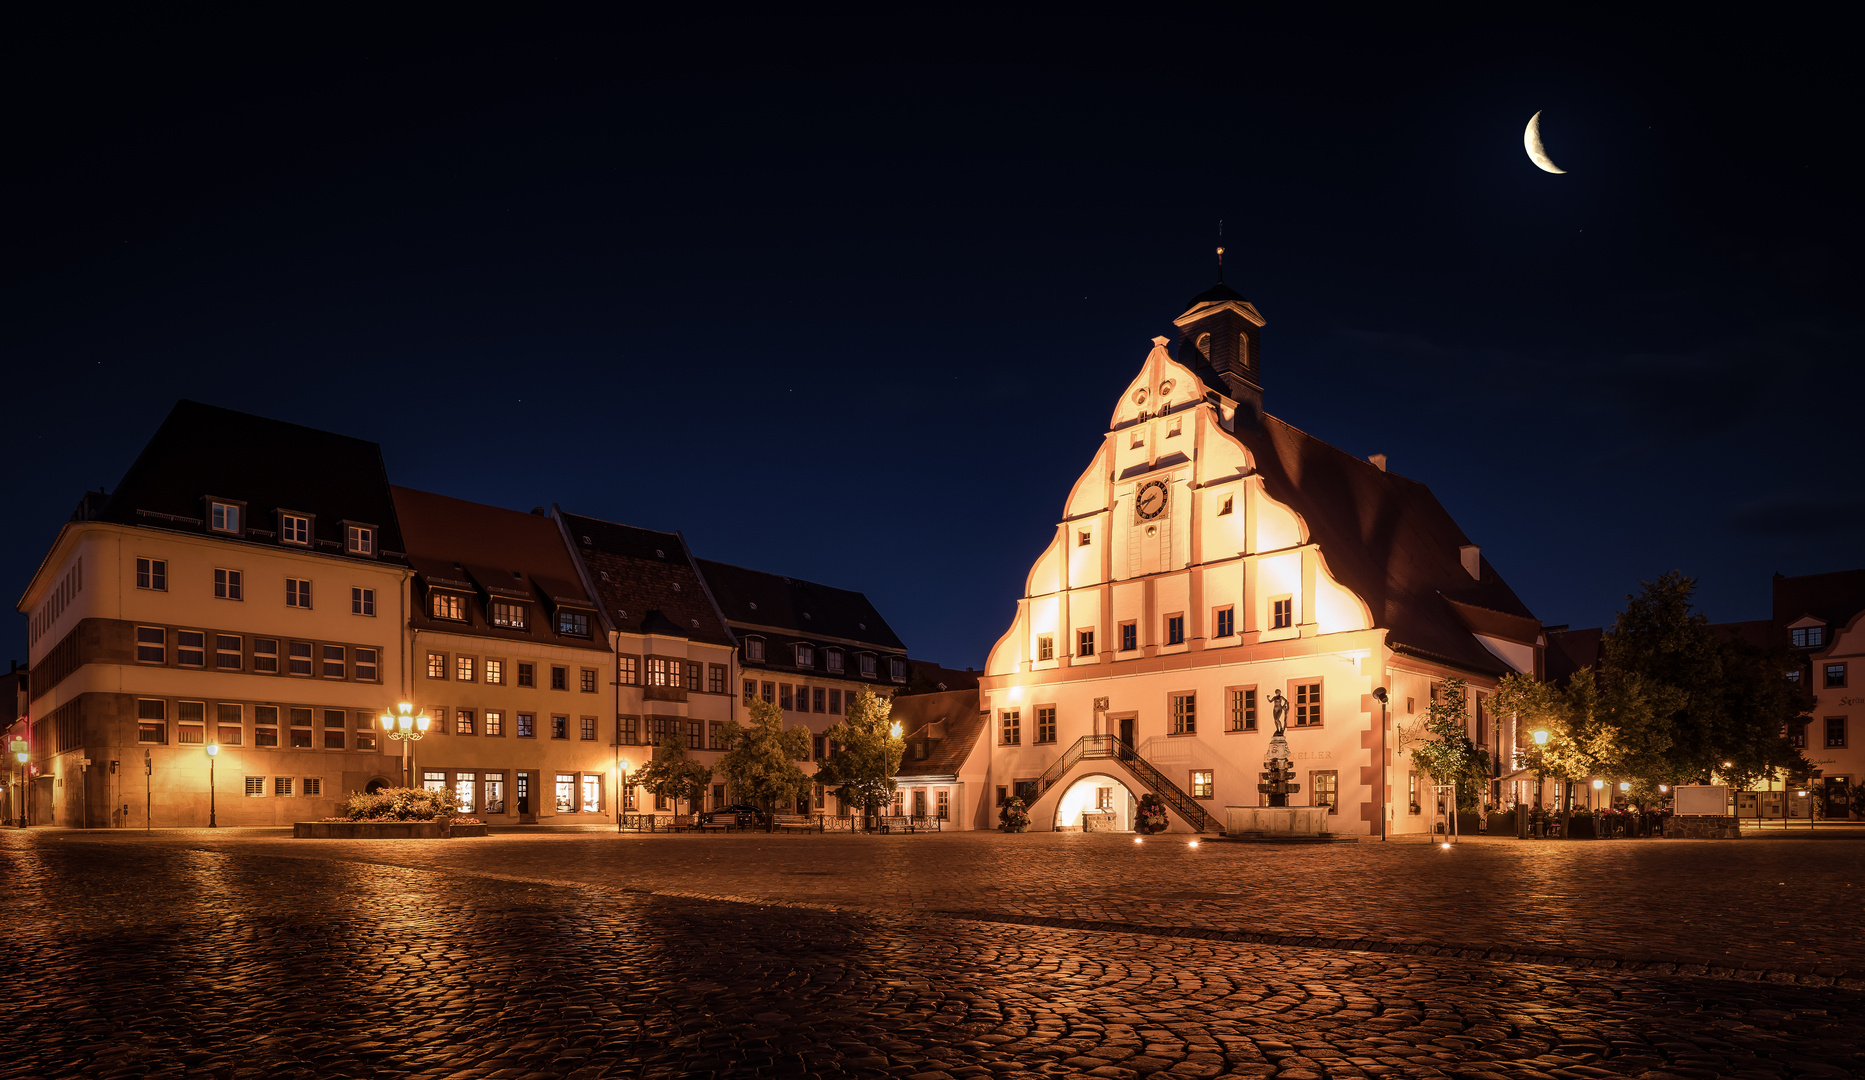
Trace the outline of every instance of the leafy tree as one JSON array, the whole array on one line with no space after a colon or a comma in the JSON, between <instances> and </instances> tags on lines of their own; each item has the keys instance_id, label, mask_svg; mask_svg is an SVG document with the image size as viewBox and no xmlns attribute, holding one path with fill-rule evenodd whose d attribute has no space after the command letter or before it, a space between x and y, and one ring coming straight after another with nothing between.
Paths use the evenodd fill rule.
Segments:
<instances>
[{"instance_id":1,"label":"leafy tree","mask_svg":"<svg viewBox=\"0 0 1865 1080\"><path fill-rule=\"evenodd\" d=\"M844 803L863 806L865 817L873 818L882 802L890 798L896 787L895 775L903 758L904 744L898 726L891 722L891 701L864 690L849 700L843 720L830 728L825 735L837 745L835 753L818 767L814 780L831 788Z\"/></svg>"},{"instance_id":2,"label":"leafy tree","mask_svg":"<svg viewBox=\"0 0 1865 1080\"><path fill-rule=\"evenodd\" d=\"M791 802L811 784L811 778L796 763L810 756L810 732L804 727L784 728L782 710L774 704L754 699L748 707L750 726L726 725L724 729L726 751L716 766L726 778L735 796L771 811L776 806Z\"/></svg>"},{"instance_id":3,"label":"leafy tree","mask_svg":"<svg viewBox=\"0 0 1865 1080\"><path fill-rule=\"evenodd\" d=\"M650 793L674 800L676 808L680 799L688 800L690 810L698 806L712 777L712 769L687 758L684 740L676 734L668 734L656 749L653 757L635 776L636 782Z\"/></svg>"},{"instance_id":4,"label":"leafy tree","mask_svg":"<svg viewBox=\"0 0 1865 1080\"><path fill-rule=\"evenodd\" d=\"M1401 744L1409 746L1414 761L1428 773L1436 783L1456 783L1458 809L1475 809L1479 796L1487 782L1488 755L1471 740L1468 731L1468 694L1466 681L1450 678L1442 684L1440 694L1430 703L1421 736L1402 735Z\"/></svg>"}]
</instances>

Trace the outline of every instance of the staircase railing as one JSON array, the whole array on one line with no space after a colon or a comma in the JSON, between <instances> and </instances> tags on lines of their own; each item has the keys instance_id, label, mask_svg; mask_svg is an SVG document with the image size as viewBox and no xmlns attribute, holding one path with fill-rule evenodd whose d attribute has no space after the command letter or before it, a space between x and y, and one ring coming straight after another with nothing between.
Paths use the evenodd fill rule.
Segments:
<instances>
[{"instance_id":1,"label":"staircase railing","mask_svg":"<svg viewBox=\"0 0 1865 1080\"><path fill-rule=\"evenodd\" d=\"M1128 772L1197 830L1203 832L1215 825L1215 820L1191 797L1139 755L1133 747L1114 734L1082 736L1038 778L1036 795L1039 799L1049 788L1060 781L1083 759L1118 759Z\"/></svg>"}]
</instances>

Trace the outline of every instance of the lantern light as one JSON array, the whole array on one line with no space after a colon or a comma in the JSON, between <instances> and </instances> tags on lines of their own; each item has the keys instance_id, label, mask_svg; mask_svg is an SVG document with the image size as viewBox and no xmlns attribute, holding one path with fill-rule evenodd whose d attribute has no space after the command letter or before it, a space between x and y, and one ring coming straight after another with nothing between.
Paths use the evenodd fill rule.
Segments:
<instances>
[{"instance_id":1,"label":"lantern light","mask_svg":"<svg viewBox=\"0 0 1865 1080\"><path fill-rule=\"evenodd\" d=\"M1545 729L1538 729L1532 732L1532 736L1534 741L1537 746L1545 746L1549 739L1549 732Z\"/></svg>"},{"instance_id":2,"label":"lantern light","mask_svg":"<svg viewBox=\"0 0 1865 1080\"><path fill-rule=\"evenodd\" d=\"M1604 787L1604 781L1596 778L1592 782L1592 786L1596 791Z\"/></svg>"}]
</instances>

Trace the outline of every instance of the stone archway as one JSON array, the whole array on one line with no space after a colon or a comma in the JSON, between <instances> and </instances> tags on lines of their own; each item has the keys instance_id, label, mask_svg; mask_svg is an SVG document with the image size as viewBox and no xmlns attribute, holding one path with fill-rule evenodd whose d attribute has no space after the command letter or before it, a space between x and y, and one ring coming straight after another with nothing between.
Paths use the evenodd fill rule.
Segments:
<instances>
[{"instance_id":1,"label":"stone archway","mask_svg":"<svg viewBox=\"0 0 1865 1080\"><path fill-rule=\"evenodd\" d=\"M1097 772L1076 777L1063 791L1057 800L1052 828L1058 831L1102 831L1131 832L1138 798L1126 783L1109 774ZM1112 811L1111 819L1100 817L1090 819L1086 815L1097 814L1105 803Z\"/></svg>"},{"instance_id":2,"label":"stone archway","mask_svg":"<svg viewBox=\"0 0 1865 1080\"><path fill-rule=\"evenodd\" d=\"M364 789L366 793L372 794L393 786L393 782L380 777L369 780Z\"/></svg>"}]
</instances>

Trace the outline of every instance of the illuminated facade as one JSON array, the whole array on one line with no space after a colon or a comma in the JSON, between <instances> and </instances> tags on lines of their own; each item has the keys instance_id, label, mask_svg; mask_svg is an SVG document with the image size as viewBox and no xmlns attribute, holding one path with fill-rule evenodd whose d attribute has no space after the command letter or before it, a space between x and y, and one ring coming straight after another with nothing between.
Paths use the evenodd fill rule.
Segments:
<instances>
[{"instance_id":1,"label":"illuminated facade","mask_svg":"<svg viewBox=\"0 0 1865 1080\"><path fill-rule=\"evenodd\" d=\"M1174 830L1216 829L1227 806L1259 806L1257 785L1277 703L1282 701L1301 792L1291 804L1330 806L1332 832L1379 832L1380 686L1389 692L1387 751L1393 832L1428 829L1429 811L1411 814L1413 774L1397 730L1422 718L1434 682L1460 676L1482 691L1509 670L1537 671L1541 627L1422 484L1387 472L1383 458L1354 458L1261 411L1259 332L1265 322L1250 302L1220 283L1180 315L1177 359L1161 336L1120 398L1089 465L1067 496L1053 539L1031 570L1012 625L989 654L979 708L989 721L990 776L968 818L988 824L1009 795L1026 798L1034 828L1128 828L1134 800L1152 790L1166 797ZM1483 746L1498 739L1481 710L1468 721Z\"/></svg>"}]
</instances>

